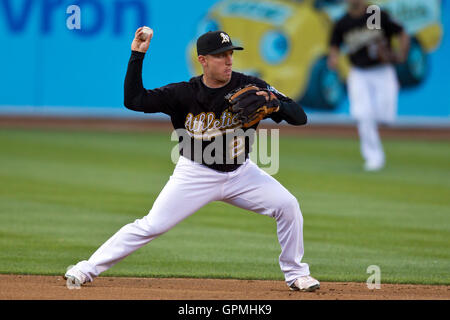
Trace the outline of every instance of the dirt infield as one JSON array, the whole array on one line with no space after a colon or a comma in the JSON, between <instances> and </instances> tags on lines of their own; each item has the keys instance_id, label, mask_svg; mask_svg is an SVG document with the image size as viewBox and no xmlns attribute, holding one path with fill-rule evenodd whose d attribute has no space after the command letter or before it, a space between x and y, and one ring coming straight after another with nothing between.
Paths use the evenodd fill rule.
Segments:
<instances>
[{"instance_id":1,"label":"dirt infield","mask_svg":"<svg viewBox=\"0 0 450 320\"><path fill-rule=\"evenodd\" d=\"M80 289L68 289L65 280L60 276L4 275L0 275L0 300L142 300L450 300L450 286L441 286L393 284L381 284L381 289L375 290L368 290L366 283L322 282L320 289L315 292L290 292L283 281L254 280L208 279L150 278L129 278L99 277L93 283L89 283Z\"/></svg>"},{"instance_id":2,"label":"dirt infield","mask_svg":"<svg viewBox=\"0 0 450 320\"><path fill-rule=\"evenodd\" d=\"M14 116L0 116L0 128L21 128L28 129L35 128L77 130L124 131L141 132L165 132L170 133L173 129L172 124L167 120L141 119L120 119L90 118L36 117ZM352 137L356 138L358 135L355 125L321 125L317 124L302 126L279 125L268 123L262 123L259 128L271 129L276 128L280 129L280 134L285 135L340 137ZM398 138L415 139L438 140L450 140L450 128L402 128L380 127L380 133L383 138Z\"/></svg>"}]
</instances>

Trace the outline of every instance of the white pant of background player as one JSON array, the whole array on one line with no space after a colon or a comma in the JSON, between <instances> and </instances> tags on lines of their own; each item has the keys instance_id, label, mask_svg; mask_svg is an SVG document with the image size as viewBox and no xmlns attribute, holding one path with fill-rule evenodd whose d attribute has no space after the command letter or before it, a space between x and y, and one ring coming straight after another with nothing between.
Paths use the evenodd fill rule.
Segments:
<instances>
[{"instance_id":1,"label":"white pant of background player","mask_svg":"<svg viewBox=\"0 0 450 320\"><path fill-rule=\"evenodd\" d=\"M350 106L350 113L357 121L358 130L360 138L361 153L365 162L365 168L368 170L376 170L382 168L385 163L385 156L378 131L378 123L384 123L388 124L394 122L397 111L397 103L399 86L395 70L392 65L383 65L366 69L362 69L354 67L350 71L347 82L349 94Z\"/></svg>"},{"instance_id":2,"label":"white pant of background player","mask_svg":"<svg viewBox=\"0 0 450 320\"><path fill-rule=\"evenodd\" d=\"M287 284L291 285L300 277L310 275L308 264L301 262L304 253L302 228L303 220L299 205L295 197L277 181L261 169L249 159L241 166L233 172L218 172L181 156L172 175L154 203L148 215L123 227L97 250L88 260L79 262L76 267L92 281L94 277L105 271L136 250L169 230L208 203L214 201L221 201L274 218L277 224L277 234L281 249L279 260L281 269L284 273Z\"/></svg>"}]
</instances>

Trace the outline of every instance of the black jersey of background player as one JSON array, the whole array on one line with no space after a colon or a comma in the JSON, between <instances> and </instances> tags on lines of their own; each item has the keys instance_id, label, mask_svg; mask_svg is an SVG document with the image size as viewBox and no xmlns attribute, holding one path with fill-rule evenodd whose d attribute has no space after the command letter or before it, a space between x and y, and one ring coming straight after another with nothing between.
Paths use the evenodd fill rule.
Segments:
<instances>
[{"instance_id":1,"label":"black jersey of background player","mask_svg":"<svg viewBox=\"0 0 450 320\"><path fill-rule=\"evenodd\" d=\"M344 43L346 51L348 54L351 62L354 66L363 68L378 65L382 63L378 55L379 45L384 45L390 48L390 40L393 35L399 33L403 30L402 26L393 21L387 13L381 10L380 19L380 29L369 29L367 25L367 21L372 14L366 13L360 17L354 18L348 13L341 18L335 25L332 32L330 43L331 45L339 47Z\"/></svg>"},{"instance_id":2,"label":"black jersey of background player","mask_svg":"<svg viewBox=\"0 0 450 320\"><path fill-rule=\"evenodd\" d=\"M289 98L280 93L261 79L233 71L230 81L224 86L219 88L209 88L202 82L202 76L192 77L189 82L180 82L171 84L151 90L144 90L142 82L142 64L145 54L133 50L128 66L127 74L125 80L125 106L130 109L147 113L161 112L170 116L174 129L185 129L190 137L189 141L184 140L187 135L180 136L180 154L192 160L203 164L213 169L226 172L233 171L242 164L242 159L246 160L251 149L252 140L249 135L244 135L245 145L242 149L243 157L230 158L230 147L223 136L240 128L244 134L250 129L256 129L257 125L244 129L235 115L228 110L229 104L225 96L232 91L247 84L254 84L261 88L267 88L273 92L281 102L280 111L269 115L277 124L283 120L293 124L306 124L306 116L302 108ZM201 156L204 149L218 138L213 137L218 133L222 136L223 145L221 161L217 163L206 163ZM193 152L195 145L200 140L201 146L200 159L198 152ZM208 133L212 138L208 139Z\"/></svg>"}]
</instances>

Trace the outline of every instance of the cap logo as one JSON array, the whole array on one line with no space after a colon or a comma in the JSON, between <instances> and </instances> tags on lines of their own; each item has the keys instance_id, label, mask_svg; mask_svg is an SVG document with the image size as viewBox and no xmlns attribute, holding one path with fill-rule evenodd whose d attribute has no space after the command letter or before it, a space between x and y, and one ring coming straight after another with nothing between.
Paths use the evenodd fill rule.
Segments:
<instances>
[{"instance_id":1,"label":"cap logo","mask_svg":"<svg viewBox=\"0 0 450 320\"><path fill-rule=\"evenodd\" d=\"M229 42L230 42L230 40L229 36L223 33L220 33L220 35L222 38L222 43Z\"/></svg>"}]
</instances>

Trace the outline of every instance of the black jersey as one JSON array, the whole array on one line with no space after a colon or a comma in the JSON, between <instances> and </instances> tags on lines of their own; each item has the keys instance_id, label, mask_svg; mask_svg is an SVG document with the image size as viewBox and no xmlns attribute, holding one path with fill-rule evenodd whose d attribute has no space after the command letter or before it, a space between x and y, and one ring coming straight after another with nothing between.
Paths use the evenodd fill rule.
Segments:
<instances>
[{"instance_id":1,"label":"black jersey","mask_svg":"<svg viewBox=\"0 0 450 320\"><path fill-rule=\"evenodd\" d=\"M301 107L291 99L283 95L261 79L233 71L230 82L221 88L209 88L202 82L202 76L193 77L187 82L174 83L151 90L144 89L142 82L142 66L145 53L133 51L131 55L125 80L124 101L125 106L131 110L149 113L161 112L169 115L174 128L179 132L185 131L187 135L179 136L180 154L192 160L203 164L213 169L226 172L232 171L241 165L237 157L233 160L233 148L237 148L236 141L227 143L224 137L237 131L245 133L248 129L256 129L258 123L252 127L244 129L236 116L228 110L229 106L225 96L231 91L247 84L254 84L262 88L267 88L273 92L281 102L280 110L269 115L273 120L278 123L284 120L291 124L298 125L306 123L306 115ZM219 137L223 140L223 149L219 157L221 161L209 162L197 153L193 152L195 143L200 143L202 152ZM251 135L245 135L245 144L241 145L244 160L248 158L252 142ZM187 142L186 136L190 137ZM213 149L213 153L218 151Z\"/></svg>"},{"instance_id":2,"label":"black jersey","mask_svg":"<svg viewBox=\"0 0 450 320\"><path fill-rule=\"evenodd\" d=\"M356 18L347 13L335 25L331 34L330 45L339 47L344 44L352 64L357 67L364 68L378 65L382 63L378 55L378 46L383 43L390 49L390 43L391 37L395 34L399 33L404 29L399 24L393 21L387 13L381 10L380 19L380 29L369 29L367 25L368 20L372 14L368 13Z\"/></svg>"}]
</instances>

